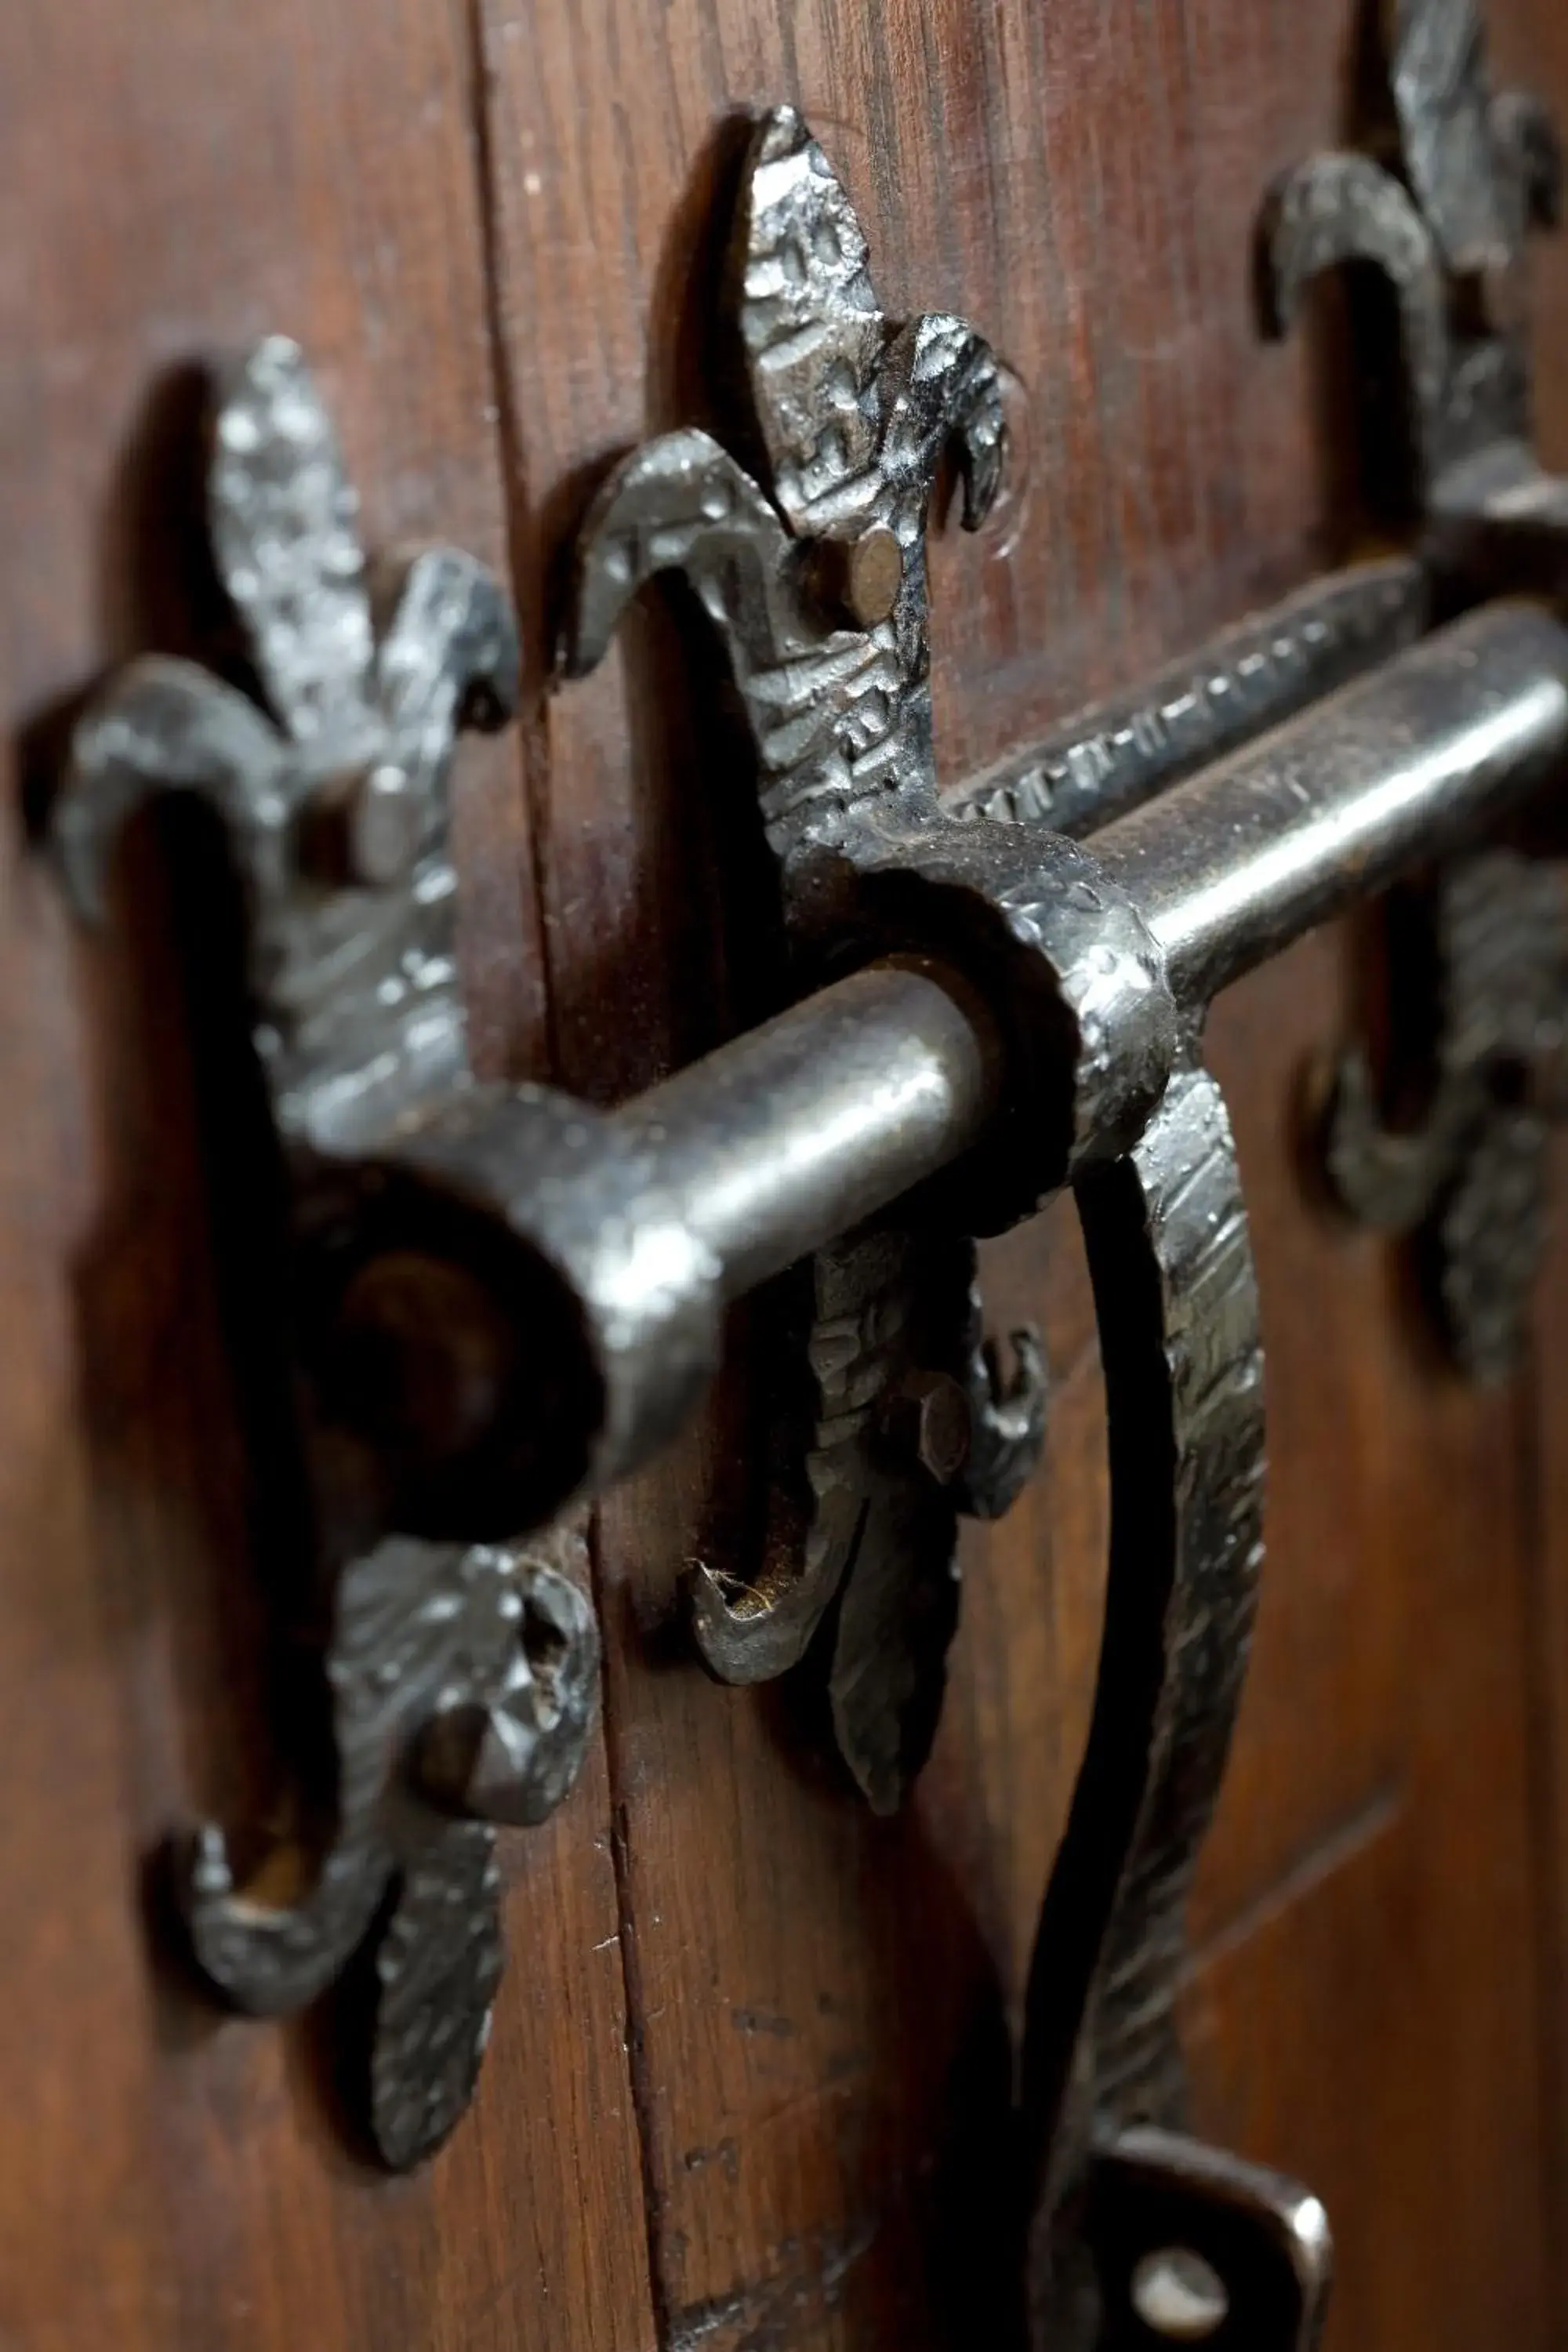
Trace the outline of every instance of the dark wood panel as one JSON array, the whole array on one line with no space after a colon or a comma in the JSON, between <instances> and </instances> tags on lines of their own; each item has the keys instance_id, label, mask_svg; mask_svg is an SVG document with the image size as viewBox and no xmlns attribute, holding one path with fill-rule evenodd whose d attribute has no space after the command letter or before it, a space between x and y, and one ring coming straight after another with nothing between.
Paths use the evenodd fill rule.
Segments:
<instances>
[{"instance_id":1,"label":"dark wood panel","mask_svg":"<svg viewBox=\"0 0 1568 2352\"><path fill-rule=\"evenodd\" d=\"M1472 1901L1454 1882L1452 1852L1434 1842L1415 1802L1382 1820L1366 1819L1310 1887L1268 1908L1243 1941L1217 1947L1189 1993L1184 2020L1206 2127L1259 2153L1288 2147L1291 2162L1319 2183L1336 2218L1336 2279L1325 2347L1515 2345L1544 2347L1560 2340L1542 2278L1542 2218L1531 2087L1517 2106L1499 2096L1499 2082L1520 2084L1521 2044L1528 2033L1492 1983L1496 1957L1489 1875Z\"/></svg>"},{"instance_id":2,"label":"dark wood panel","mask_svg":"<svg viewBox=\"0 0 1568 2352\"><path fill-rule=\"evenodd\" d=\"M142 856L109 940L89 950L70 936L51 882L20 841L16 792L7 793L0 951L0 1546L5 1598L0 1696L7 1812L0 2075L7 2121L0 2178L0 2338L33 2352L329 2346L634 2347L652 2342L603 1749L566 1815L539 1837L508 1840L511 1962L477 2110L448 2152L418 2179L392 2185L341 2151L309 2035L216 2017L147 1955L140 1873L154 1842L196 1806L258 1794L241 1743L247 1491L216 1328L175 961L165 948L156 860ZM164 0L153 8L8 9L0 26L0 133L22 212L0 267L0 509L7 554L0 655L6 712L26 724L126 651L190 637L183 507L168 508L195 422L191 363L280 327L304 341L339 418L373 546L443 536L505 562L467 35L461 11L391 4L325 10L279 0L242 10ZM465 756L458 795L466 959L480 1057L491 1070L536 1059L541 1003L521 765L510 744Z\"/></svg>"}]
</instances>

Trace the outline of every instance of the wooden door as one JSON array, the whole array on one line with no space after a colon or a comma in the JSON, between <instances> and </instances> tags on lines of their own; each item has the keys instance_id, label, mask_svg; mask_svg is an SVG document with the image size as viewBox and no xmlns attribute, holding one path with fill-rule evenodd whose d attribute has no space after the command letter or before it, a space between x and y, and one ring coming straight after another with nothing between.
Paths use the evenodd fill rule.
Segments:
<instances>
[{"instance_id":1,"label":"wooden door","mask_svg":"<svg viewBox=\"0 0 1568 2352\"><path fill-rule=\"evenodd\" d=\"M1011 364L1019 477L988 538L934 545L938 751L953 779L1307 577L1336 552L1334 428L1307 346L1265 347L1251 312L1250 233L1268 181L1340 131L1353 37L1348 0L295 0L15 1L0 16L0 126L12 199L0 268L0 676L14 761L0 933L0 1749L5 1760L0 2026L0 2345L18 2352L933 2352L999 2340L1013 2047L1035 1915L1084 1736L1100 1627L1105 1482L1095 1328L1071 1221L1053 1213L993 1251L992 1299L1045 1322L1055 1372L1047 1470L1002 1528L966 1538L963 1616L937 1752L904 1815L870 1820L781 1695L717 1687L680 1643L679 1577L745 1522L760 1409L740 1322L729 1372L700 1431L597 1514L592 1555L607 1651L603 1728L577 1792L545 1829L505 1840L510 1965L476 2109L426 2169L391 2180L347 2152L319 2032L216 2014L159 1938L150 1858L173 1821L265 1801L268 1743L249 1688L248 1491L213 1291L187 1008L160 856L133 845L104 940L76 937L26 827L71 697L128 651L194 646L210 622L185 486L195 363L277 327L304 342L339 419L373 546L440 536L509 572L526 640L521 725L464 760L458 814L464 963L479 1062L613 1101L713 1043L743 1011L744 914L700 651L668 611L647 611L602 674L565 693L548 682L553 566L595 468L646 431L706 414L700 327L737 113L789 99L828 142L863 214L889 310L955 309L979 320ZM1543 2351L1562 2336L1568 1858L1568 1244L1548 1268L1528 1372L1502 1393L1473 1393L1436 1361L1385 1245L1335 1223L1303 1182L1296 1139L1301 1075L1344 1022L1346 943L1321 934L1220 1003L1211 1045L1233 1107L1260 1265L1271 1416L1268 1564L1254 1672L1194 1921L1184 2032L1203 2130L1309 2180L1331 2207L1341 2254L1330 2345L1345 2352ZM1532 287L1544 455L1568 465L1568 238L1538 249ZM1553 0L1489 0L1499 64L1568 109L1568 21Z\"/></svg>"}]
</instances>

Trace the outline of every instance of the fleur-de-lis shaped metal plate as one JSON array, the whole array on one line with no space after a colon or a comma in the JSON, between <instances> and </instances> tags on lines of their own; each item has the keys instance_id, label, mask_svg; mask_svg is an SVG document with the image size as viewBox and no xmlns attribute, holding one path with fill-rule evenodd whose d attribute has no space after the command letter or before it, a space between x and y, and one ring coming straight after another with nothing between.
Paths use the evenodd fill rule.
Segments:
<instances>
[{"instance_id":1,"label":"fleur-de-lis shaped metal plate","mask_svg":"<svg viewBox=\"0 0 1568 2352\"><path fill-rule=\"evenodd\" d=\"M675 431L642 446L611 474L584 523L562 661L571 676L598 663L628 602L656 573L684 573L725 646L755 742L763 821L782 879L786 916L803 964L831 940L840 915L837 874L895 856L898 841L942 818L931 744L926 514L943 453L954 454L970 530L985 520L1001 483L1005 442L1002 383L990 347L963 319L937 312L898 326L885 317L868 278L867 242L847 194L799 114L781 106L759 121L742 173L731 259L731 293L766 487L705 431ZM700 1569L693 1591L695 1634L708 1663L726 1680L758 1681L795 1664L826 1620L831 1700L840 1748L873 1807L890 1810L930 1747L956 1607L955 1510L994 1516L1008 1507L1037 1457L1043 1431L1045 1370L1037 1336L1018 1332L1010 1377L981 1340L972 1242L904 1214L885 1218L818 1255L809 1272L804 1389L816 1394L762 1566L742 1577Z\"/></svg>"},{"instance_id":2,"label":"fleur-de-lis shaped metal plate","mask_svg":"<svg viewBox=\"0 0 1568 2352\"><path fill-rule=\"evenodd\" d=\"M1482 27L1471 0L1389 0L1383 16L1384 118L1369 132L1393 165L1356 152L1315 156L1279 182L1265 208L1261 250L1268 324L1282 334L1297 315L1308 282L1327 268L1368 264L1393 296L1399 319L1404 446L1392 470L1382 441L1367 493L1396 526L1411 520L1448 594L1467 598L1499 586L1568 585L1568 486L1542 471L1529 442L1529 370L1521 278L1526 227L1557 219L1562 169L1552 121L1533 100L1489 90ZM1388 1121L1364 1051L1345 1054L1327 1108L1323 1164L1338 1199L1361 1222L1416 1237L1425 1279L1453 1358L1473 1378L1497 1381L1511 1370L1521 1344L1543 1226L1547 1121L1560 1087L1561 1006L1568 976L1568 921L1557 877L1505 849L1445 866L1419 910L1430 1034L1405 1060L1416 1060L1425 1107L1415 1123ZM1383 384L1384 339L1364 303L1352 312L1363 342L1369 409Z\"/></svg>"},{"instance_id":3,"label":"fleur-de-lis shaped metal plate","mask_svg":"<svg viewBox=\"0 0 1568 2352\"><path fill-rule=\"evenodd\" d=\"M326 1837L272 1853L252 1885L237 1887L223 1832L205 1826L177 1847L178 1888L192 1949L209 1983L238 2009L278 2015L309 2004L363 1952L372 1990L361 2097L371 2138L384 2162L402 2168L438 2146L472 2095L502 1959L493 1822L540 1822L573 1784L596 1705L598 1648L578 1536L569 1527L533 1543L438 1541L360 1495L347 1509L333 1472L342 1440L319 1412L300 1345L314 1305L304 1257L354 1259L363 1210L354 1168L401 1120L472 1087L455 957L447 768L458 727L501 725L515 703L518 651L509 606L493 576L461 551L428 549L407 564L379 629L348 484L331 423L296 346L272 337L223 378L216 407L208 521L221 581L242 622L264 705L189 662L146 657L116 675L79 722L52 831L70 891L87 917L102 915L105 866L121 825L139 800L173 790L200 794L220 812L247 901L253 1033L289 1180L293 1224L279 1328L297 1365L301 1456L310 1474L317 1559L299 1583L328 1589L323 1669L335 1750L335 1787L306 1790L300 1816L331 1815Z\"/></svg>"}]
</instances>

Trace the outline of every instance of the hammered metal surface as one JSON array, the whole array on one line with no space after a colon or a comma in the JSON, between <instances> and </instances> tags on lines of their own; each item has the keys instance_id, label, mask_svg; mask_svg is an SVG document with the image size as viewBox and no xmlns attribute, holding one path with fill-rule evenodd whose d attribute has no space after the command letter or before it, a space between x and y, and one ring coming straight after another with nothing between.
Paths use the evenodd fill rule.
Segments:
<instances>
[{"instance_id":1,"label":"hammered metal surface","mask_svg":"<svg viewBox=\"0 0 1568 2352\"><path fill-rule=\"evenodd\" d=\"M938 818L930 701L925 514L941 457L951 449L963 484L965 527L978 528L995 499L1005 454L1001 384L990 348L963 320L935 313L898 327L883 314L869 278L866 241L847 194L797 113L780 107L760 121L742 179L731 275L754 425L770 472L764 489L707 433L679 431L642 446L610 475L584 525L563 662L574 675L600 660L628 600L658 572L682 572L722 640L751 723L763 820L802 961L833 930L843 894L834 868L875 861L890 837ZM805 1274L808 1413L785 1469L768 1563L742 1578L700 1573L692 1599L695 1638L711 1667L727 1680L752 1681L796 1664L826 1618L827 1675L842 1750L877 1807L894 1805L929 1743L955 1605L955 1496L879 1437L882 1407L918 1334L926 1369L969 1376L972 1265L966 1244L947 1244L893 1224L846 1239ZM889 534L900 554L892 609L870 625L848 625L841 597L825 592L822 551L860 546ZM1023 1389L989 1440L1013 1449L991 1500L1019 1481L1041 1425L1035 1352L1023 1358ZM858 1629L875 1624L877 1658Z\"/></svg>"},{"instance_id":2,"label":"hammered metal surface","mask_svg":"<svg viewBox=\"0 0 1568 2352\"><path fill-rule=\"evenodd\" d=\"M456 963L447 767L460 725L500 725L516 700L517 649L508 605L492 576L461 551L434 548L413 558L384 628L376 630L350 488L331 423L296 346L275 336L222 378L208 483L210 530L220 578L245 627L266 711L195 665L149 657L118 674L79 722L52 831L68 887L86 915L101 915L105 869L121 826L138 801L171 790L200 794L218 810L246 898L254 1039L287 1160L301 1234L324 1201L330 1222L346 1169L412 1113L471 1086ZM348 1522L321 1491L320 1566L332 1595L322 1658L337 1767L326 1835L269 1854L252 1883L237 1886L223 1832L208 1824L184 1843L178 1884L192 1948L209 1983L237 2008L279 2015L310 2003L366 1948L376 1984L361 2095L371 2138L384 2162L402 2168L428 2154L457 2121L475 2082L501 1960L491 1818L538 1820L565 1793L583 1756L596 1696L597 1632L581 1591L580 1538L560 1532L544 1546L440 1544L398 1531L340 1555L327 1529ZM479 1727L507 1757L510 1782L471 1803L417 1780L409 1761L431 1719ZM323 859L322 836L356 845L358 859ZM317 1476L329 1458L304 1428L300 1444ZM278 1301L290 1337L302 1304ZM527 1644L542 1623L550 1636L536 1660ZM302 1813L321 1812L326 1792L310 1790Z\"/></svg>"},{"instance_id":3,"label":"hammered metal surface","mask_svg":"<svg viewBox=\"0 0 1568 2352\"><path fill-rule=\"evenodd\" d=\"M990 348L965 321L934 313L897 328L881 314L867 276L865 243L846 193L794 109L777 108L759 124L743 179L737 224L738 314L754 420L774 470L769 496L710 436L692 429L646 444L610 475L579 539L576 590L563 653L568 675L583 674L602 657L627 601L658 572L682 572L720 632L744 699L758 755L763 814L796 922L806 885L797 867L885 804L902 819L935 810L930 694L925 514L941 457L952 448L963 483L965 528L982 524L1000 486L1004 441L1000 378ZM901 583L892 614L870 629L841 626L814 593L812 541L853 541L874 529L891 532L903 553Z\"/></svg>"},{"instance_id":4,"label":"hammered metal surface","mask_svg":"<svg viewBox=\"0 0 1568 2352\"><path fill-rule=\"evenodd\" d=\"M1194 1066L1179 1071L1142 1139L1125 1157L1085 1171L1076 1186L1094 1286L1106 1385L1111 1486L1111 1554L1102 1652L1090 1733L1066 1833L1042 1911L1028 1998L1025 2073L1038 2177L1028 2256L1032 2340L1042 2352L1089 2352L1105 2319L1083 2202L1100 2147L1131 2126L1180 2126L1184 2101L1173 2010L1185 1957L1184 1908L1216 1796L1247 1663L1261 1555L1264 1420L1257 1292L1229 1122L1215 1081Z\"/></svg>"},{"instance_id":5,"label":"hammered metal surface","mask_svg":"<svg viewBox=\"0 0 1568 2352\"><path fill-rule=\"evenodd\" d=\"M1252 614L1130 691L1073 716L1047 738L1014 752L947 794L947 806L961 818L1012 824L1037 823L1081 837L1337 688L1418 636L1426 618L1427 584L1420 564L1407 556L1361 562L1310 583L1267 611Z\"/></svg>"}]
</instances>

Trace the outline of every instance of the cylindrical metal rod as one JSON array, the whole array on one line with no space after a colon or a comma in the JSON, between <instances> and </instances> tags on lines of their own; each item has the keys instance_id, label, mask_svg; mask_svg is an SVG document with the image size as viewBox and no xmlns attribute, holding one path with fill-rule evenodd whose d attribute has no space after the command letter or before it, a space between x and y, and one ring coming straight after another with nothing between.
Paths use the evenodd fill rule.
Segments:
<instances>
[{"instance_id":1,"label":"cylindrical metal rod","mask_svg":"<svg viewBox=\"0 0 1568 2352\"><path fill-rule=\"evenodd\" d=\"M1481 609L1091 836L1091 851L1132 896L1166 953L1177 999L1197 1009L1222 985L1537 787L1568 755L1568 633L1542 605L1515 600ZM647 1177L714 1255L724 1297L736 1297L890 1202L975 1142L995 1105L1001 1076L991 1024L960 983L908 965L883 964L840 981L626 1106L612 1121L637 1143ZM1012 832L1026 860L1027 828Z\"/></svg>"},{"instance_id":2,"label":"cylindrical metal rod","mask_svg":"<svg viewBox=\"0 0 1568 2352\"><path fill-rule=\"evenodd\" d=\"M679 1074L624 1108L615 1119L641 1146L664 1193L679 1202L686 1226L718 1261L723 1295L738 1296L860 1221L954 1158L976 1139L996 1101L1000 1057L984 1009L919 967L888 962L853 974Z\"/></svg>"},{"instance_id":3,"label":"cylindrical metal rod","mask_svg":"<svg viewBox=\"0 0 1568 2352\"><path fill-rule=\"evenodd\" d=\"M1568 635L1542 606L1513 601L1481 608L1262 739L1092 835L1092 850L1137 902L1164 950L1177 999L1193 1007L1311 927L1381 888L1403 868L1439 853L1507 803L1520 799L1568 757Z\"/></svg>"},{"instance_id":4,"label":"cylindrical metal rod","mask_svg":"<svg viewBox=\"0 0 1568 2352\"><path fill-rule=\"evenodd\" d=\"M419 1205L418 1248L446 1249L452 1234L507 1235L506 1290L531 1337L521 1356L503 1329L494 1392L505 1435L485 1430L485 1479L461 1481L476 1528L535 1522L571 1493L622 1475L668 1438L700 1391L717 1352L720 1306L848 1231L982 1140L1008 1086L998 1040L1009 1008L981 1002L966 978L897 959L843 979L613 1114L597 1113L537 1088L481 1088L388 1143L383 1181ZM1164 952L1178 1001L1195 1012L1226 982L1539 787L1568 757L1568 632L1542 607L1518 602L1482 610L1091 836L1091 855L1136 905ZM1050 887L1030 888L1031 827L1001 827L1026 907ZM1092 1006L1096 937L1080 919L1076 939ZM1074 912L1082 915L1116 895L1091 882Z\"/></svg>"}]
</instances>

